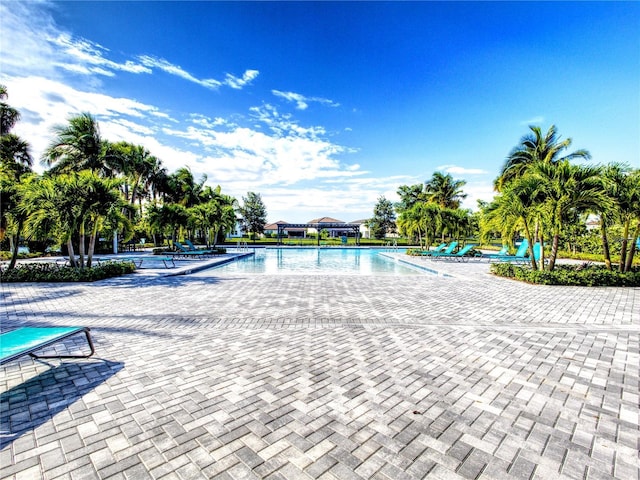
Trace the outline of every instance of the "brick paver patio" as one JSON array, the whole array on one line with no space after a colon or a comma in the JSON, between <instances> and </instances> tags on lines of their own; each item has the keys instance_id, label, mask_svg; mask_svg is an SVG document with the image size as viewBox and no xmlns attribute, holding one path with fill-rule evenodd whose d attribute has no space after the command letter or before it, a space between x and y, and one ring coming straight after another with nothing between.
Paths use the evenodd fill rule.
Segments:
<instances>
[{"instance_id":1,"label":"brick paver patio","mask_svg":"<svg viewBox=\"0 0 640 480\"><path fill-rule=\"evenodd\" d=\"M82 325L92 328L97 354L92 359L37 361L27 358L2 366L0 477L26 479L464 479L639 479L640 288L537 287L492 277L485 263L461 264L416 260L451 276L306 276L220 275L214 270L168 278L151 271L91 284L1 284L0 320L2 331L21 326ZM72 340L55 348L75 350L83 347Z\"/></svg>"}]
</instances>

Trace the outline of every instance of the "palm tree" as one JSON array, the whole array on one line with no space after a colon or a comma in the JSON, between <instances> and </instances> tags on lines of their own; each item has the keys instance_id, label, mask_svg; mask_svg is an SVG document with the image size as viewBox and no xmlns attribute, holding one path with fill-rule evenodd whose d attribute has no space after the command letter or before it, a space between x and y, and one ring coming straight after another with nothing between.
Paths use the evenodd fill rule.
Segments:
<instances>
[{"instance_id":1,"label":"palm tree","mask_svg":"<svg viewBox=\"0 0 640 480\"><path fill-rule=\"evenodd\" d=\"M424 241L425 248L432 243L436 235L441 228L442 224L441 208L433 202L416 202L410 209L401 213L398 219L398 226L402 234L408 237L413 238L417 237L419 245L422 246Z\"/></svg>"},{"instance_id":2,"label":"palm tree","mask_svg":"<svg viewBox=\"0 0 640 480\"><path fill-rule=\"evenodd\" d=\"M531 265L534 270L539 268L533 253L533 247L534 243L531 228L532 223L537 221L541 215L540 206L542 202L542 196L539 180L530 175L525 175L510 182L494 199L484 212L483 227L495 228L499 225L503 237L503 241L511 245L516 232L523 230L528 241Z\"/></svg>"},{"instance_id":3,"label":"palm tree","mask_svg":"<svg viewBox=\"0 0 640 480\"><path fill-rule=\"evenodd\" d=\"M4 100L6 100L8 96L6 85L0 85L0 136L6 135L15 125L20 118L20 113L15 109L9 106Z\"/></svg>"},{"instance_id":4,"label":"palm tree","mask_svg":"<svg viewBox=\"0 0 640 480\"><path fill-rule=\"evenodd\" d=\"M207 177L204 174L200 182L196 182L191 171L186 167L178 169L175 173L169 175L167 183L168 191L165 195L171 203L176 203L188 208L200 203L200 196Z\"/></svg>"},{"instance_id":5,"label":"palm tree","mask_svg":"<svg viewBox=\"0 0 640 480\"><path fill-rule=\"evenodd\" d=\"M12 252L12 256L8 268L14 268L18 257L18 244L20 240L25 219L24 215L19 211L18 206L20 202L20 194L17 187L23 177L32 172L32 158L29 151L29 144L16 135L9 132L19 119L20 113L3 101L7 98L7 91L5 85L0 85L0 240L4 239L10 223L12 227L12 233L9 237Z\"/></svg>"},{"instance_id":6,"label":"palm tree","mask_svg":"<svg viewBox=\"0 0 640 480\"><path fill-rule=\"evenodd\" d=\"M430 180L425 183L425 191L427 199L445 208L456 209L460 207L461 201L465 199L467 195L463 193L462 187L467 183L462 180L454 180L450 174L445 175L440 172L435 172Z\"/></svg>"},{"instance_id":7,"label":"palm tree","mask_svg":"<svg viewBox=\"0 0 640 480\"><path fill-rule=\"evenodd\" d=\"M397 202L394 206L396 211L400 214L410 209L418 202L427 200L424 190L425 186L423 183L410 186L403 185L398 188L397 193L400 198L400 202Z\"/></svg>"},{"instance_id":8,"label":"palm tree","mask_svg":"<svg viewBox=\"0 0 640 480\"><path fill-rule=\"evenodd\" d=\"M521 137L520 144L511 151L494 184L497 191L501 191L507 183L523 175L531 165L540 162L550 164L556 164L566 160L581 159L590 159L592 155L586 150L578 150L563 156L562 152L570 147L572 143L571 137L561 141L554 124L552 125L544 136L539 126L530 126L531 133Z\"/></svg>"},{"instance_id":9,"label":"palm tree","mask_svg":"<svg viewBox=\"0 0 640 480\"><path fill-rule=\"evenodd\" d=\"M42 163L47 166L53 166L50 173L67 173L73 171L89 170L106 174L108 169L106 163L104 148L104 143L100 135L98 123L88 112L69 118L68 125L59 125L53 128L56 137L43 154Z\"/></svg>"},{"instance_id":10,"label":"palm tree","mask_svg":"<svg viewBox=\"0 0 640 480\"><path fill-rule=\"evenodd\" d=\"M150 197L154 202L158 197L161 191L166 190L165 186L167 182L167 177L168 177L166 168L162 167L162 164L160 160L154 156L148 157L149 164L148 173L146 177L144 186Z\"/></svg>"},{"instance_id":11,"label":"palm tree","mask_svg":"<svg viewBox=\"0 0 640 480\"><path fill-rule=\"evenodd\" d=\"M531 166L526 176L539 183L540 201L543 211L547 213L552 233L552 249L549 261L549 270L553 270L556 262L560 235L568 218L575 212L584 212L595 205L607 205L607 199L601 188L600 169L596 167L573 165L566 159L555 164L538 162Z\"/></svg>"},{"instance_id":12,"label":"palm tree","mask_svg":"<svg viewBox=\"0 0 640 480\"><path fill-rule=\"evenodd\" d=\"M18 176L31 171L33 162L30 152L30 145L15 134L8 133L0 136L0 162L15 173Z\"/></svg>"},{"instance_id":13,"label":"palm tree","mask_svg":"<svg viewBox=\"0 0 640 480\"><path fill-rule=\"evenodd\" d=\"M624 165L614 163L603 168L600 176L602 183L602 190L613 202L613 208L595 208L594 211L598 214L600 221L600 232L603 249L603 253L605 265L608 270L612 270L609 241L607 232L607 228L618 215L617 200L620 195L620 189L624 182L624 176L627 169Z\"/></svg>"},{"instance_id":14,"label":"palm tree","mask_svg":"<svg viewBox=\"0 0 640 480\"><path fill-rule=\"evenodd\" d=\"M623 229L619 268L622 273L630 270L635 252L635 244L636 240L640 234L640 169L631 170L627 166L621 165L612 165L605 176L608 181L609 188L608 192L615 205L615 215L622 225ZM633 226L633 221L637 222L635 228Z\"/></svg>"},{"instance_id":15,"label":"palm tree","mask_svg":"<svg viewBox=\"0 0 640 480\"><path fill-rule=\"evenodd\" d=\"M121 207L122 200L119 191L119 180L102 178L93 172L86 170L81 172L75 172L53 176L30 176L18 186L21 200L20 209L26 218L25 229L30 236L45 238L54 237L67 245L71 267L90 267L98 233L106 217L113 216L113 212ZM85 251L86 233L90 231L89 248ZM74 238L78 238L78 259L75 254Z\"/></svg>"},{"instance_id":16,"label":"palm tree","mask_svg":"<svg viewBox=\"0 0 640 480\"><path fill-rule=\"evenodd\" d=\"M142 202L150 176L158 168L159 160L155 157L144 147L126 142L120 142L112 144L107 142L105 150L105 157L112 174L122 174L126 180L123 183L123 193L126 200L135 208L137 201L139 215L142 216Z\"/></svg>"}]
</instances>

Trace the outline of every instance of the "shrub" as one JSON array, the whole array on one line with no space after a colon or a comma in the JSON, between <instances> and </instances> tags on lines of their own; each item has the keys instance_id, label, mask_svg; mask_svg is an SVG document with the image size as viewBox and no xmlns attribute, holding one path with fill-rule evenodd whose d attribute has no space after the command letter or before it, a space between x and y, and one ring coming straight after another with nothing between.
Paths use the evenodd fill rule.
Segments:
<instances>
[{"instance_id":1,"label":"shrub","mask_svg":"<svg viewBox=\"0 0 640 480\"><path fill-rule=\"evenodd\" d=\"M135 265L131 262L113 261L82 269L58 265L54 263L33 263L20 265L15 268L10 270L0 269L0 282L90 282L118 276L131 273L135 271Z\"/></svg>"},{"instance_id":2,"label":"shrub","mask_svg":"<svg viewBox=\"0 0 640 480\"><path fill-rule=\"evenodd\" d=\"M520 266L508 263L497 263L491 265L491 272L499 276L542 285L589 286L613 286L636 287L640 286L640 268L633 268L630 272L622 273L616 269L610 270L600 265L583 264L579 265L557 265L553 271L545 271L533 270L527 266Z\"/></svg>"}]
</instances>

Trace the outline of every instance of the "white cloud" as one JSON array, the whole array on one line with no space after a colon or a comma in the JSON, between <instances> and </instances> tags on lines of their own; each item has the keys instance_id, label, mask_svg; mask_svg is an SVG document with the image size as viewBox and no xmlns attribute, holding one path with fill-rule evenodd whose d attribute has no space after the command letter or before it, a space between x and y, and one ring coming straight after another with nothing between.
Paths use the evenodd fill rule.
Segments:
<instances>
[{"instance_id":1,"label":"white cloud","mask_svg":"<svg viewBox=\"0 0 640 480\"><path fill-rule=\"evenodd\" d=\"M284 92L277 90L272 90L272 94L277 97L282 98L290 102L296 103L296 108L300 110L304 110L308 108L309 104L313 102L322 104L333 107L337 107L341 104L334 102L331 100L319 97L307 97L303 95L297 93L291 92Z\"/></svg>"},{"instance_id":2,"label":"white cloud","mask_svg":"<svg viewBox=\"0 0 640 480\"><path fill-rule=\"evenodd\" d=\"M521 120L520 125L527 125L525 126L534 125L538 125L543 123L544 121L544 117L542 116L537 116L527 120L522 121Z\"/></svg>"},{"instance_id":3,"label":"white cloud","mask_svg":"<svg viewBox=\"0 0 640 480\"><path fill-rule=\"evenodd\" d=\"M129 60L123 63L119 63L108 59L103 56L104 53L108 53L108 49L84 39L74 39L67 33L60 33L58 36L47 39L50 43L57 47L59 51L68 57L68 60L61 60L60 66L66 69L87 74L95 73L100 75L113 76L115 75L114 71L123 71L136 74L143 73L151 73L151 70L143 65L138 64ZM65 63L71 61L75 63Z\"/></svg>"},{"instance_id":4,"label":"white cloud","mask_svg":"<svg viewBox=\"0 0 640 480\"><path fill-rule=\"evenodd\" d=\"M142 55L138 57L143 65L151 69L158 69L170 74L174 75L204 87L215 90L224 85L228 86L234 89L240 89L249 84L259 75L259 71L255 70L246 70L241 79L231 74L226 74L225 80L221 81L214 79L199 79L188 72L181 67L166 60L157 58L147 55Z\"/></svg>"},{"instance_id":5,"label":"white cloud","mask_svg":"<svg viewBox=\"0 0 640 480\"><path fill-rule=\"evenodd\" d=\"M241 79L230 74L226 74L226 78L224 83L232 88L237 89L241 89L246 85L252 82L259 74L259 70L246 70Z\"/></svg>"},{"instance_id":6,"label":"white cloud","mask_svg":"<svg viewBox=\"0 0 640 480\"><path fill-rule=\"evenodd\" d=\"M58 28L47 10L52 5L45 2L0 2L0 15L3 34L0 38L0 50L2 54L0 61L0 70L6 75L43 75L49 78L62 78L66 72L84 76L113 77L120 72L135 74L152 74L154 70L160 70L206 88L215 89L225 86L235 89L241 89L251 83L259 74L259 70L247 69L241 77L227 73L224 80L209 78L201 79L167 60L155 58L151 55L138 55L137 60L127 59L121 62L107 57L111 54L108 48L83 38L78 38Z\"/></svg>"},{"instance_id":7,"label":"white cloud","mask_svg":"<svg viewBox=\"0 0 640 480\"><path fill-rule=\"evenodd\" d=\"M168 60L147 55L119 59L106 47L60 30L54 23L46 8L55 8L55 4L22 2L1 2L0 9L3 34L1 38L0 83L7 85L10 104L21 112L22 116L14 131L31 144L37 172L45 168L39 164L40 156L53 139L53 126L67 123L70 116L87 111L97 118L103 138L113 141L126 141L144 146L160 160L170 173L186 165L198 179L206 173L209 184L220 184L225 192L238 198L250 191L260 191L265 199L273 199L274 204L266 203L270 211L280 204L292 212L301 211L299 221L327 214L327 208L353 213L351 220L368 215L381 191L394 188L372 177L357 164L350 164L346 159L355 149L334 143L322 125L301 125L291 114L283 114L268 103L227 117L209 117L201 112L168 112L154 105L111 95L103 89L89 91L90 87L100 87L102 79L124 74L150 74L160 71L177 76L191 83L212 89L229 88L240 89L250 84L259 76L258 70L247 70L241 75L225 74L220 79L200 78ZM307 105L314 102L330 106L339 105L325 98L298 96L290 92L289 101ZM73 81L82 76L81 86ZM289 93L281 92L280 98L288 97ZM313 215L303 213L313 208Z\"/></svg>"},{"instance_id":8,"label":"white cloud","mask_svg":"<svg viewBox=\"0 0 640 480\"><path fill-rule=\"evenodd\" d=\"M488 174L489 172L485 170L481 169L473 168L469 168L453 165L444 165L436 167L436 171L441 171L447 173L458 175L479 175Z\"/></svg>"},{"instance_id":9,"label":"white cloud","mask_svg":"<svg viewBox=\"0 0 640 480\"><path fill-rule=\"evenodd\" d=\"M462 203L462 208L466 208L474 210L478 210L477 200L481 200L489 202L495 197L496 192L494 191L492 182L488 181L484 181L482 182L469 182L464 187L464 191L467 195L467 196Z\"/></svg>"},{"instance_id":10,"label":"white cloud","mask_svg":"<svg viewBox=\"0 0 640 480\"><path fill-rule=\"evenodd\" d=\"M38 159L51 140L51 131L55 125L66 123L69 117L84 112L89 112L98 118L102 130L112 122L132 132L150 133L151 129L148 122L158 116L157 108L126 98L118 98L98 93L80 91L60 82L35 76L25 77L12 77L2 76L0 82L7 86L10 104L21 112L22 120L15 126L15 132L31 144L33 155Z\"/></svg>"}]
</instances>

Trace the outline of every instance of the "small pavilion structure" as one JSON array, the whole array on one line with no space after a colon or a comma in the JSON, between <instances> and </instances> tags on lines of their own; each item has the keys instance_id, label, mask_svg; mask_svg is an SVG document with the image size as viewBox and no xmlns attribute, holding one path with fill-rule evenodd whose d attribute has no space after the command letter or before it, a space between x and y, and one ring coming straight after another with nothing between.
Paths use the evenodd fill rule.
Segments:
<instances>
[{"instance_id":1,"label":"small pavilion structure","mask_svg":"<svg viewBox=\"0 0 640 480\"><path fill-rule=\"evenodd\" d=\"M277 237L277 241L278 245L282 244L282 240L283 232L290 229L303 229L314 228L317 232L317 245L320 246L320 231L323 229L337 229L347 231L352 231L356 240L356 245L360 245L360 224L337 222L317 222L313 223L298 224L288 223L278 223L277 226L278 230Z\"/></svg>"}]
</instances>

